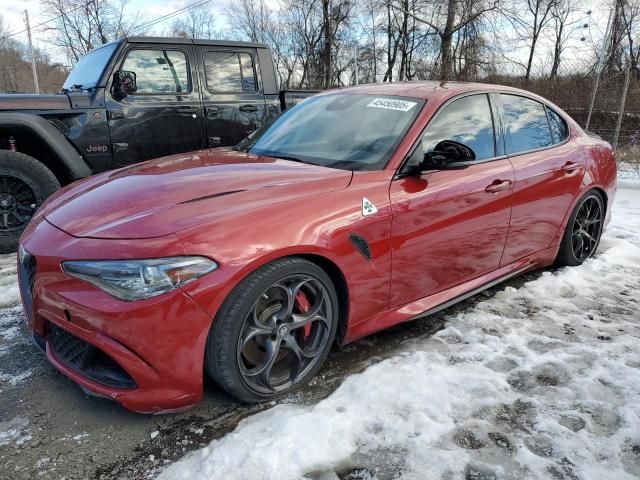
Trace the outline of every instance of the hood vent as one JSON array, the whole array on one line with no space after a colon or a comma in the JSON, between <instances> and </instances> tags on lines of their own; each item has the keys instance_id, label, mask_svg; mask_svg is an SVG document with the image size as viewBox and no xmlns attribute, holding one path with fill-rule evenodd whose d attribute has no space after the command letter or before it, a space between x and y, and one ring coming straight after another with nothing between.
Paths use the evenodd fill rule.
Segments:
<instances>
[{"instance_id":1,"label":"hood vent","mask_svg":"<svg viewBox=\"0 0 640 480\"><path fill-rule=\"evenodd\" d=\"M180 204L184 204L196 202L209 199L214 198L220 197L233 194L238 193L245 191L246 190L232 190L234 191L229 191L198 197L177 203Z\"/></svg>"}]
</instances>

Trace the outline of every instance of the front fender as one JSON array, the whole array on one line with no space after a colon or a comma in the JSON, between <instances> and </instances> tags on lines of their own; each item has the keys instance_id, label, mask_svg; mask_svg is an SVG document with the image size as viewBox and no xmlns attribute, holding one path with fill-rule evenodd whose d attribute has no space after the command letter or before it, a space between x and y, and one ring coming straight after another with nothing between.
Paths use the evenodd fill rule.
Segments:
<instances>
[{"instance_id":1,"label":"front fender","mask_svg":"<svg viewBox=\"0 0 640 480\"><path fill-rule=\"evenodd\" d=\"M23 131L27 131L35 138L44 143L76 179L89 176L92 172L82 157L71 144L65 136L53 125L45 119L35 114L19 112L0 112L0 128L5 127L12 129L19 129Z\"/></svg>"}]
</instances>

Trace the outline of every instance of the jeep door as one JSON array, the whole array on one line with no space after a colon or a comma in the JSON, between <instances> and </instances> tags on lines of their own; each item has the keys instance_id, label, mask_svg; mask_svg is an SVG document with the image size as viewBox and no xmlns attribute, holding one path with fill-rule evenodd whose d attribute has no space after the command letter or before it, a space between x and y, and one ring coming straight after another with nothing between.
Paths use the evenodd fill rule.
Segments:
<instances>
[{"instance_id":1,"label":"jeep door","mask_svg":"<svg viewBox=\"0 0 640 480\"><path fill-rule=\"evenodd\" d=\"M198 55L203 66L200 70L200 77L205 116L206 135L210 147L235 145L250 133L258 128L267 117L267 111L256 50L251 48L239 48L203 45L198 48Z\"/></svg>"},{"instance_id":2,"label":"jeep door","mask_svg":"<svg viewBox=\"0 0 640 480\"><path fill-rule=\"evenodd\" d=\"M190 45L165 46L160 44L131 44L124 53L116 69L132 71L136 74L137 90L122 99L115 99L112 91L106 95L110 131L113 148L114 160L117 167L172 154L196 150L204 146L202 105L200 100L196 70L192 60L195 49Z\"/></svg>"}]
</instances>

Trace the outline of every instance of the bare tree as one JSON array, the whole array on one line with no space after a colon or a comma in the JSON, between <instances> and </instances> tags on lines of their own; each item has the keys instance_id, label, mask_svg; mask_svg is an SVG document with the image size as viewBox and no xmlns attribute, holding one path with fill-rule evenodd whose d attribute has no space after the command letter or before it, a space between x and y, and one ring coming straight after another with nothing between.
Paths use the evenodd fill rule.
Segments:
<instances>
[{"instance_id":1,"label":"bare tree","mask_svg":"<svg viewBox=\"0 0 640 480\"><path fill-rule=\"evenodd\" d=\"M452 47L454 35L469 24L476 21L489 12L497 8L499 1L491 2L487 2L483 0L470 0L466 1L467 9L462 8L464 2L457 0L447 0L446 4L440 2L436 2L437 6L431 7L436 9L436 14L435 19L430 19L424 16L418 16L404 8L393 3L390 4L396 9L431 27L435 34L439 36L441 42L440 55L441 68L440 77L444 80L450 80L454 71L453 62L453 52ZM444 11L441 7L446 5Z\"/></svg>"},{"instance_id":2,"label":"bare tree","mask_svg":"<svg viewBox=\"0 0 640 480\"><path fill-rule=\"evenodd\" d=\"M525 78L528 82L531 76L534 57L537 45L543 31L552 18L552 11L561 0L513 0L511 8L503 10L505 16L511 24L516 33L520 41L527 45L528 52L527 61L525 65Z\"/></svg>"},{"instance_id":3,"label":"bare tree","mask_svg":"<svg viewBox=\"0 0 640 480\"><path fill-rule=\"evenodd\" d=\"M616 12L619 17L622 29L626 42L626 59L628 63L628 67L636 72L636 77L640 80L640 0L616 0Z\"/></svg>"},{"instance_id":4,"label":"bare tree","mask_svg":"<svg viewBox=\"0 0 640 480\"><path fill-rule=\"evenodd\" d=\"M99 46L127 35L135 29L142 21L138 14L125 14L126 0L94 0L90 2L83 0L41 0L42 7L56 19L48 29L52 34L51 43L61 49L72 65L84 54Z\"/></svg>"},{"instance_id":5,"label":"bare tree","mask_svg":"<svg viewBox=\"0 0 640 480\"><path fill-rule=\"evenodd\" d=\"M170 35L176 37L202 39L221 38L221 32L215 30L215 18L211 10L205 4L191 9L173 21L171 25Z\"/></svg>"},{"instance_id":6,"label":"bare tree","mask_svg":"<svg viewBox=\"0 0 640 480\"><path fill-rule=\"evenodd\" d=\"M563 54L567 47L568 41L576 36L574 35L587 25L583 23L583 18L574 18L576 14L580 12L583 6L582 0L557 0L551 10L551 17L554 29L553 36L554 45L553 48L553 61L550 76L552 79L557 77Z\"/></svg>"}]
</instances>

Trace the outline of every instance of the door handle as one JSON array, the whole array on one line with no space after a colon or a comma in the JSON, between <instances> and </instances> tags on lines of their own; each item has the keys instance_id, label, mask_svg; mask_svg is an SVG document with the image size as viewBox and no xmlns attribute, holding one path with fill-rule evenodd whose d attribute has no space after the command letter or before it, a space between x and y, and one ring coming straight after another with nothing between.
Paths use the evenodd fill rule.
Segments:
<instances>
[{"instance_id":1,"label":"door handle","mask_svg":"<svg viewBox=\"0 0 640 480\"><path fill-rule=\"evenodd\" d=\"M215 106L209 106L205 108L206 116L209 119L213 119L217 117L219 113L220 109L219 107Z\"/></svg>"},{"instance_id":2,"label":"door handle","mask_svg":"<svg viewBox=\"0 0 640 480\"><path fill-rule=\"evenodd\" d=\"M256 112L258 111L258 107L254 105L243 105L239 107L239 110L243 112Z\"/></svg>"},{"instance_id":3,"label":"door handle","mask_svg":"<svg viewBox=\"0 0 640 480\"><path fill-rule=\"evenodd\" d=\"M197 114L198 110L197 108L193 107L182 107L184 108L179 108L178 107L177 112L182 115L187 115L192 116L195 118Z\"/></svg>"},{"instance_id":4,"label":"door handle","mask_svg":"<svg viewBox=\"0 0 640 480\"><path fill-rule=\"evenodd\" d=\"M512 183L510 180L496 180L493 182L484 189L488 193L497 193L501 191L506 190L510 188Z\"/></svg>"},{"instance_id":5,"label":"door handle","mask_svg":"<svg viewBox=\"0 0 640 480\"><path fill-rule=\"evenodd\" d=\"M564 164L561 168L561 170L568 173L572 172L576 170L582 166L578 163L569 161L568 162Z\"/></svg>"},{"instance_id":6,"label":"door handle","mask_svg":"<svg viewBox=\"0 0 640 480\"><path fill-rule=\"evenodd\" d=\"M113 110L108 112L109 118L111 120L124 119L124 112L120 110Z\"/></svg>"}]
</instances>

